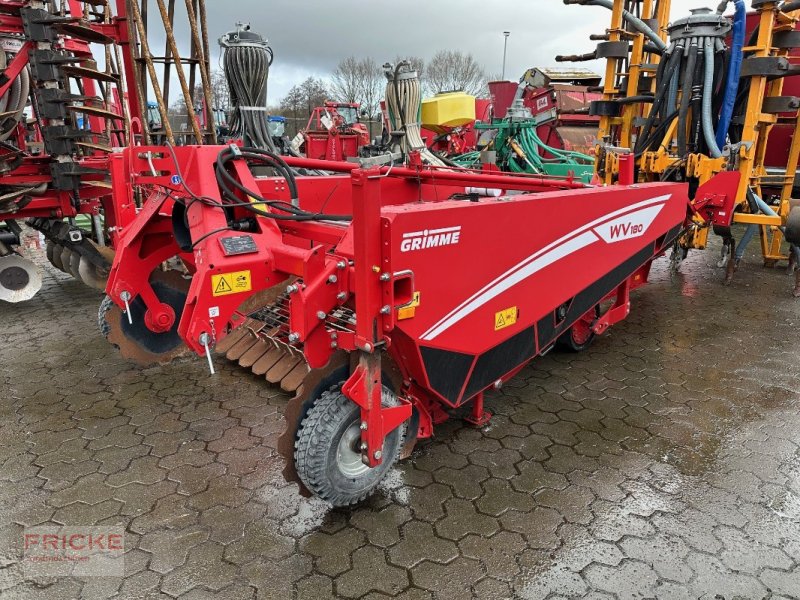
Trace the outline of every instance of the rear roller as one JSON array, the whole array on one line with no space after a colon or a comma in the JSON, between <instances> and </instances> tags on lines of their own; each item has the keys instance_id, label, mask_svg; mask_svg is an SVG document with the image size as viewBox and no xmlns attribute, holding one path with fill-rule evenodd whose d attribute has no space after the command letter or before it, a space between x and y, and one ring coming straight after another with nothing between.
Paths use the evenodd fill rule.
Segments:
<instances>
[{"instance_id":1,"label":"rear roller","mask_svg":"<svg viewBox=\"0 0 800 600\"><path fill-rule=\"evenodd\" d=\"M406 425L402 425L386 436L383 447L383 462L373 469L362 462L360 421L361 417L360 408L342 393L340 383L323 392L313 403L303 419L297 432L294 456L297 473L303 484L314 494L338 507L349 506L363 501L379 484L399 457L405 437ZM384 385L382 395L382 406L392 406L398 403L393 393Z\"/></svg>"},{"instance_id":2,"label":"rear roller","mask_svg":"<svg viewBox=\"0 0 800 600\"><path fill-rule=\"evenodd\" d=\"M15 254L10 254L0 258L0 300L12 303L22 302L31 299L40 289L42 285L41 270L34 263Z\"/></svg>"}]
</instances>

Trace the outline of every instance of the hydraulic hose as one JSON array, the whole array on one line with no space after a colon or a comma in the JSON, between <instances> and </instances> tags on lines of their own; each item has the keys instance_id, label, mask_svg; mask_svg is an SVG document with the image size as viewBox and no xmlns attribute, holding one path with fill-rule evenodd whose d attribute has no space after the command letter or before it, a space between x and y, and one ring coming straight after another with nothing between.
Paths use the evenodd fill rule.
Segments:
<instances>
[{"instance_id":1,"label":"hydraulic hose","mask_svg":"<svg viewBox=\"0 0 800 600\"><path fill-rule=\"evenodd\" d=\"M632 27L645 36L658 48L659 52L664 52L667 46L657 33L638 17L627 10L623 10L623 18ZM612 0L564 0L564 4L568 5L573 4L601 6L613 11L614 5Z\"/></svg>"},{"instance_id":2,"label":"hydraulic hose","mask_svg":"<svg viewBox=\"0 0 800 600\"><path fill-rule=\"evenodd\" d=\"M671 74L665 75L665 79L668 79L668 87L666 88L667 98L666 106L667 110L671 110L676 106L680 80L680 74L677 67L680 63L680 57L683 53L684 49L684 40L680 40L674 44L673 55L678 58L676 65L672 69Z\"/></svg>"},{"instance_id":3,"label":"hydraulic hose","mask_svg":"<svg viewBox=\"0 0 800 600\"><path fill-rule=\"evenodd\" d=\"M747 246L750 242L758 229L758 225L750 224L747 228L737 247L735 255L735 259L741 259ZM762 214L775 217L779 215L761 198L753 192L752 188L748 188L748 200L752 201ZM792 245L791 250L800 265L800 247ZM785 233L785 227L779 227L780 230ZM797 6L800 8L800 1Z\"/></svg>"},{"instance_id":4,"label":"hydraulic hose","mask_svg":"<svg viewBox=\"0 0 800 600\"><path fill-rule=\"evenodd\" d=\"M293 204L298 195L295 178L288 164L279 155L263 149L247 147L241 148L227 147L220 151L215 166L216 179L224 201L221 205L208 198L192 196L192 200L214 205L224 209L228 207L241 207L260 216L285 221L349 221L353 218L349 215L336 215L308 212ZM262 196L258 190L249 189L233 177L228 170L230 163L237 160L243 160L248 164L262 165L272 167L285 178L289 187L292 203L279 200L270 200ZM266 211L258 206L268 206L274 210Z\"/></svg>"},{"instance_id":5,"label":"hydraulic hose","mask_svg":"<svg viewBox=\"0 0 800 600\"><path fill-rule=\"evenodd\" d=\"M662 112L662 107L665 99L671 90L672 84L668 85L664 85L663 81L668 81L677 80L678 68L682 58L683 50L682 44L673 44L666 52L662 62L667 61L658 85L656 95L653 100L653 104L644 124L641 129L635 148L635 153L639 154L647 148L653 125L658 114ZM671 103L667 102L667 110L670 111L675 104L675 98ZM674 95L677 97L677 88Z\"/></svg>"},{"instance_id":6,"label":"hydraulic hose","mask_svg":"<svg viewBox=\"0 0 800 600\"><path fill-rule=\"evenodd\" d=\"M8 90L0 99L0 112L8 115L0 121L0 141L4 141L10 137L23 117L24 110L29 98L30 86L30 82L29 67L25 67L14 80ZM4 70L7 65L7 59L5 51L0 50L0 71Z\"/></svg>"},{"instance_id":7,"label":"hydraulic hose","mask_svg":"<svg viewBox=\"0 0 800 600\"><path fill-rule=\"evenodd\" d=\"M422 93L418 76L409 63L402 61L395 66L388 63L384 65L385 72L387 79L387 86L385 95L387 107L392 127L397 131L401 131L405 134L399 143L404 155L412 151L419 152L424 162L431 165L442 167L449 166L428 149L422 137L420 120L421 116Z\"/></svg>"},{"instance_id":8,"label":"hydraulic hose","mask_svg":"<svg viewBox=\"0 0 800 600\"><path fill-rule=\"evenodd\" d=\"M680 157L686 156L687 152L687 121L693 86L695 69L698 56L698 50L697 39L693 38L688 49L688 53L682 86L682 91L678 121L677 138L678 152Z\"/></svg>"},{"instance_id":9,"label":"hydraulic hose","mask_svg":"<svg viewBox=\"0 0 800 600\"><path fill-rule=\"evenodd\" d=\"M728 65L727 80L720 117L716 132L716 138L717 148L725 145L736 101L743 58L743 53L746 31L746 8L744 0L735 0L735 9L732 38L732 45L730 53L730 61ZM724 11L722 3L720 7Z\"/></svg>"},{"instance_id":10,"label":"hydraulic hose","mask_svg":"<svg viewBox=\"0 0 800 600\"><path fill-rule=\"evenodd\" d=\"M242 138L246 146L269 149L272 153L277 152L268 128L267 97L269 70L273 60L273 51L260 35L250 32L248 24L222 37L219 44L224 48L223 69L230 92L232 108L230 127L232 136Z\"/></svg>"},{"instance_id":11,"label":"hydraulic hose","mask_svg":"<svg viewBox=\"0 0 800 600\"><path fill-rule=\"evenodd\" d=\"M704 77L702 107L702 128L709 155L713 158L720 158L722 154L718 146L714 135L712 107L714 80L714 68L715 64L714 55L714 41L710 38L706 38L704 45Z\"/></svg>"}]
</instances>

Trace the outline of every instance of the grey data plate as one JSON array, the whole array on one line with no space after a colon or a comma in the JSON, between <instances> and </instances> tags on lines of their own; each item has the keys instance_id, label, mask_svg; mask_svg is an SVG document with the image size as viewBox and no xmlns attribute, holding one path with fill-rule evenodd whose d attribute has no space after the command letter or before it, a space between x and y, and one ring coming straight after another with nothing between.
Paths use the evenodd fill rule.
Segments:
<instances>
[{"instance_id":1,"label":"grey data plate","mask_svg":"<svg viewBox=\"0 0 800 600\"><path fill-rule=\"evenodd\" d=\"M258 252L258 249L254 240L251 235L241 235L237 236L231 236L220 238L220 242L222 246L224 254L228 256L238 255Z\"/></svg>"}]
</instances>

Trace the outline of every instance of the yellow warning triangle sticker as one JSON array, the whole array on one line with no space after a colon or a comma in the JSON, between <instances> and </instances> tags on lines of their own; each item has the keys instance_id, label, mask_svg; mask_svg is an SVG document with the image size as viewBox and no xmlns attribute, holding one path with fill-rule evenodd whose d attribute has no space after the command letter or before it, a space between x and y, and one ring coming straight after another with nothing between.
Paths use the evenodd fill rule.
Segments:
<instances>
[{"instance_id":1,"label":"yellow warning triangle sticker","mask_svg":"<svg viewBox=\"0 0 800 600\"><path fill-rule=\"evenodd\" d=\"M215 294L223 293L232 291L231 287L224 277L220 277L219 281L214 291Z\"/></svg>"},{"instance_id":2,"label":"yellow warning triangle sticker","mask_svg":"<svg viewBox=\"0 0 800 600\"><path fill-rule=\"evenodd\" d=\"M504 316L502 313L498 313L497 320L495 326L496 329L502 328L505 324L505 321Z\"/></svg>"}]
</instances>

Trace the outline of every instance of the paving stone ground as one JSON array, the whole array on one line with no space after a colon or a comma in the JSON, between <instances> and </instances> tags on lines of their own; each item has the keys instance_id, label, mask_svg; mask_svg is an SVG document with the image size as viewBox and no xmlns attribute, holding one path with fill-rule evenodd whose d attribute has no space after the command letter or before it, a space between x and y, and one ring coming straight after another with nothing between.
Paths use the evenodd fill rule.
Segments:
<instances>
[{"instance_id":1,"label":"paving stone ground","mask_svg":"<svg viewBox=\"0 0 800 600\"><path fill-rule=\"evenodd\" d=\"M693 253L673 280L663 258L655 264L652 284L634 294L632 315L581 355L552 353L536 361L487 402L494 421L477 431L453 419L396 468L380 491L363 506L346 512L298 495L281 477L282 463L275 450L287 397L248 373L217 361L220 373L210 378L203 360L193 358L143 370L119 357L95 330L98 294L48 267L43 292L27 304L0 306L0 598L185 599L309 598L500 599L627 598L780 599L800 597L800 302L790 298L790 282L784 271L764 269L751 253L731 286L723 288L715 252ZM51 578L22 572L21 543L24 527L43 525L119 525L125 528L126 570L121 578Z\"/></svg>"}]
</instances>

